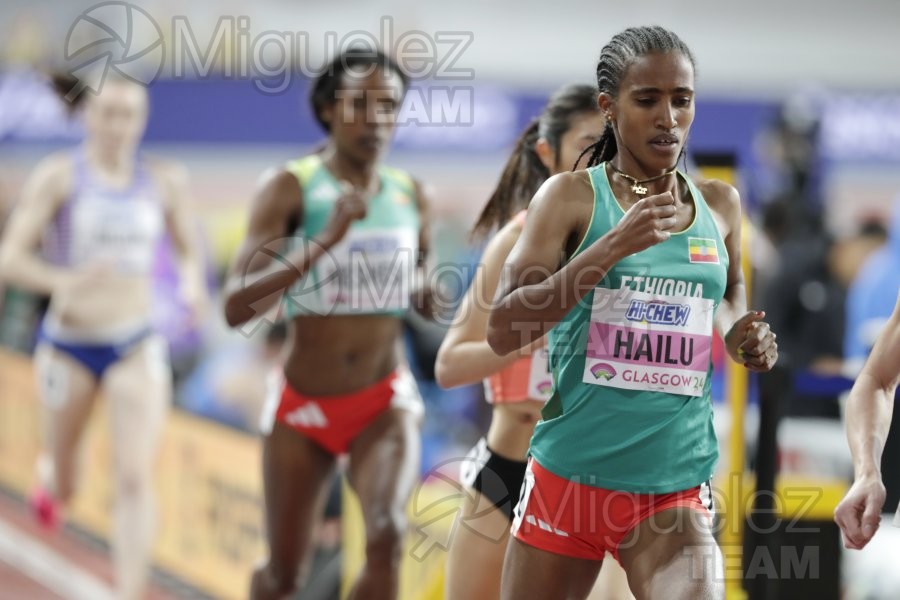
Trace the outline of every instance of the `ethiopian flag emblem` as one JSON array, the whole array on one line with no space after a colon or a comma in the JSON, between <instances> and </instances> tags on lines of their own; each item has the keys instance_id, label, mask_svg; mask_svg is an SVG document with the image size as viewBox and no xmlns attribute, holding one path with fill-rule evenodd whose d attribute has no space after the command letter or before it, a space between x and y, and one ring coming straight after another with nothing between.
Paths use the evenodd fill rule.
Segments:
<instances>
[{"instance_id":1,"label":"ethiopian flag emblem","mask_svg":"<svg viewBox=\"0 0 900 600\"><path fill-rule=\"evenodd\" d=\"M691 263L708 263L719 264L719 258L715 239L701 238L688 238L689 250L689 258Z\"/></svg>"}]
</instances>

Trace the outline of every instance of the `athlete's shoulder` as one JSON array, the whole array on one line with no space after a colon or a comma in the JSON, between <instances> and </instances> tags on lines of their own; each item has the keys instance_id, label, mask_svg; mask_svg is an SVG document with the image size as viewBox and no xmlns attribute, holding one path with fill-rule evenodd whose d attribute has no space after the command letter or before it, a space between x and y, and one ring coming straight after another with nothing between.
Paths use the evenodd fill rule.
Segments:
<instances>
[{"instance_id":1,"label":"athlete's shoulder","mask_svg":"<svg viewBox=\"0 0 900 600\"><path fill-rule=\"evenodd\" d=\"M419 214L424 214L428 212L434 193L433 187L424 183L419 179L414 177L407 171L387 165L381 164L378 169L382 177L394 187L394 194L398 193L402 204L408 199L413 200L413 205Z\"/></svg>"},{"instance_id":2,"label":"athlete's shoulder","mask_svg":"<svg viewBox=\"0 0 900 600\"><path fill-rule=\"evenodd\" d=\"M740 195L734 186L715 179L706 179L693 182L700 192L707 205L712 212L719 227L722 238L727 238L731 232L740 231L742 218Z\"/></svg>"},{"instance_id":3,"label":"athlete's shoulder","mask_svg":"<svg viewBox=\"0 0 900 600\"><path fill-rule=\"evenodd\" d=\"M312 169L321 167L323 163L323 159L320 153L314 152L309 154L288 160L285 167L286 169L291 170L301 168Z\"/></svg>"},{"instance_id":4,"label":"athlete's shoulder","mask_svg":"<svg viewBox=\"0 0 900 600\"><path fill-rule=\"evenodd\" d=\"M561 173L550 177L539 188L528 206L526 225L522 230L528 237L531 243L537 242L555 244L562 241L574 232L583 232L591 217L594 204L594 195L589 175L583 171Z\"/></svg>"},{"instance_id":5,"label":"athlete's shoulder","mask_svg":"<svg viewBox=\"0 0 900 600\"><path fill-rule=\"evenodd\" d=\"M546 180L537 191L529 209L551 206L561 208L585 202L593 203L594 192L589 173L584 170L570 172L565 172L553 175Z\"/></svg>"},{"instance_id":6,"label":"athlete's shoulder","mask_svg":"<svg viewBox=\"0 0 900 600\"><path fill-rule=\"evenodd\" d=\"M387 165L381 165L380 170L384 176L397 185L410 191L414 191L421 188L421 183L416 180L407 172L401 169Z\"/></svg>"},{"instance_id":7,"label":"athlete's shoulder","mask_svg":"<svg viewBox=\"0 0 900 600\"><path fill-rule=\"evenodd\" d=\"M550 176L541 187L541 191L545 194L549 194L557 196L563 200L572 198L571 194L582 195L589 192L592 194L593 189L589 173L585 170L569 171Z\"/></svg>"},{"instance_id":8,"label":"athlete's shoulder","mask_svg":"<svg viewBox=\"0 0 900 600\"><path fill-rule=\"evenodd\" d=\"M714 179L701 179L699 180L693 180L695 185L702 195L707 204L713 210L726 217L735 215L740 216L741 208L741 202L739 193L735 187L720 180Z\"/></svg>"},{"instance_id":9,"label":"athlete's shoulder","mask_svg":"<svg viewBox=\"0 0 900 600\"><path fill-rule=\"evenodd\" d=\"M55 178L65 177L71 179L73 173L75 168L75 155L72 151L62 150L51 153L39 161L34 170L35 174L42 177Z\"/></svg>"},{"instance_id":10,"label":"athlete's shoulder","mask_svg":"<svg viewBox=\"0 0 900 600\"><path fill-rule=\"evenodd\" d=\"M67 196L72 190L75 178L75 154L69 150L62 150L50 154L40 160L33 170L30 176L31 185L38 189L52 192L53 196L62 197Z\"/></svg>"},{"instance_id":11,"label":"athlete's shoulder","mask_svg":"<svg viewBox=\"0 0 900 600\"><path fill-rule=\"evenodd\" d=\"M725 207L740 208L740 197L739 193L735 187L720 180L714 179L692 179L693 183L701 193L709 206L718 205L724 205Z\"/></svg>"},{"instance_id":12,"label":"athlete's shoulder","mask_svg":"<svg viewBox=\"0 0 900 600\"><path fill-rule=\"evenodd\" d=\"M38 162L36 168L47 174L60 174L66 171L70 172L74 169L75 159L75 153L70 150L59 150L47 155Z\"/></svg>"},{"instance_id":13,"label":"athlete's shoulder","mask_svg":"<svg viewBox=\"0 0 900 600\"><path fill-rule=\"evenodd\" d=\"M292 176L302 185L307 184L323 165L323 161L321 156L318 151L304 156L287 161L282 170Z\"/></svg>"},{"instance_id":14,"label":"athlete's shoulder","mask_svg":"<svg viewBox=\"0 0 900 600\"><path fill-rule=\"evenodd\" d=\"M290 163L279 167L271 167L262 172L257 181L257 195L262 196L278 198L298 198L302 193L302 179L299 178L295 169L294 169Z\"/></svg>"},{"instance_id":15,"label":"athlete's shoulder","mask_svg":"<svg viewBox=\"0 0 900 600\"><path fill-rule=\"evenodd\" d=\"M505 229L513 228L517 231L521 231L522 227L523 229L527 218L527 209L522 209L513 215L509 222L502 228Z\"/></svg>"},{"instance_id":16,"label":"athlete's shoulder","mask_svg":"<svg viewBox=\"0 0 900 600\"><path fill-rule=\"evenodd\" d=\"M495 235L491 238L486 247L485 254L494 249L507 255L508 255L521 235L525 225L524 212L526 211L521 211L500 228Z\"/></svg>"}]
</instances>

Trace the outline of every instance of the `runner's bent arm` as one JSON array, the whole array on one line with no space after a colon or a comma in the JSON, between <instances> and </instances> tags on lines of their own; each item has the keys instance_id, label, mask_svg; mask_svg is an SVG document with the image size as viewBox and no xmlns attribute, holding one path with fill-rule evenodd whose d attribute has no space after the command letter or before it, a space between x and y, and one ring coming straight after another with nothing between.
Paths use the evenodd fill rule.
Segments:
<instances>
[{"instance_id":1,"label":"runner's bent arm","mask_svg":"<svg viewBox=\"0 0 900 600\"><path fill-rule=\"evenodd\" d=\"M742 223L740 197L734 187L716 180L708 180L699 185L711 209L719 218L725 229L722 233L729 259L726 290L715 315L715 325L724 342L727 353L735 362L742 363L748 369L759 372L768 371L773 367L778 357L776 338L768 323L764 321L765 313L761 311L748 311L741 255L742 246L741 239Z\"/></svg>"},{"instance_id":2,"label":"runner's bent arm","mask_svg":"<svg viewBox=\"0 0 900 600\"><path fill-rule=\"evenodd\" d=\"M67 269L56 267L40 257L37 252L44 229L56 214L71 186L71 158L62 154L49 157L40 162L25 183L21 197L11 213L3 238L0 242L0 276L11 284L36 293L51 294L72 275Z\"/></svg>"},{"instance_id":3,"label":"runner's bent arm","mask_svg":"<svg viewBox=\"0 0 900 600\"><path fill-rule=\"evenodd\" d=\"M525 353L514 352L502 357L498 356L486 342L486 332L491 306L505 260L521 232L521 226L511 221L499 231L488 243L470 286L458 308L453 322L438 352L435 368L437 383L446 388L476 383L500 370Z\"/></svg>"},{"instance_id":4,"label":"runner's bent arm","mask_svg":"<svg viewBox=\"0 0 900 600\"><path fill-rule=\"evenodd\" d=\"M196 318L201 316L200 312L205 309L207 298L202 250L192 218L193 214L188 173L184 166L173 164L162 164L160 168L161 180L163 184L165 203L166 224L178 257L180 288L182 298L195 312Z\"/></svg>"},{"instance_id":5,"label":"runner's bent arm","mask_svg":"<svg viewBox=\"0 0 900 600\"><path fill-rule=\"evenodd\" d=\"M882 454L890 426L896 389L900 380L900 297L898 303L866 362L850 393L846 409L846 421L847 433L854 464L855 477L874 476L880 478Z\"/></svg>"},{"instance_id":6,"label":"runner's bent arm","mask_svg":"<svg viewBox=\"0 0 900 600\"><path fill-rule=\"evenodd\" d=\"M327 249L323 244L313 240L303 244L286 256L283 254L287 246L288 226L294 216L302 214L302 193L298 180L292 173L285 170L267 173L252 205L247 235L240 247L230 270L224 287L226 320L230 326L235 327L248 321L258 314L266 312L281 300L283 292L296 282ZM283 256L288 268L283 262L274 260L275 256Z\"/></svg>"},{"instance_id":7,"label":"runner's bent arm","mask_svg":"<svg viewBox=\"0 0 900 600\"><path fill-rule=\"evenodd\" d=\"M562 173L549 179L538 191L530 206L523 234L512 251L503 272L489 320L488 341L495 353L505 355L534 341L554 326L605 277L609 270L621 259L668 239L675 222L674 200L670 192L641 199L633 204L613 229L589 245L561 268L563 248L571 233L580 229L586 232L589 216L578 214L578 201L593 200L594 194L587 171Z\"/></svg>"},{"instance_id":8,"label":"runner's bent arm","mask_svg":"<svg viewBox=\"0 0 900 600\"><path fill-rule=\"evenodd\" d=\"M744 278L742 262L742 244L741 237L742 231L740 198L736 189L728 184L713 180L698 184L710 209L719 217L718 221L724 226L725 230L721 231L729 261L725 294L715 314L715 326L720 335L724 337L734 323L747 312L746 288Z\"/></svg>"}]
</instances>

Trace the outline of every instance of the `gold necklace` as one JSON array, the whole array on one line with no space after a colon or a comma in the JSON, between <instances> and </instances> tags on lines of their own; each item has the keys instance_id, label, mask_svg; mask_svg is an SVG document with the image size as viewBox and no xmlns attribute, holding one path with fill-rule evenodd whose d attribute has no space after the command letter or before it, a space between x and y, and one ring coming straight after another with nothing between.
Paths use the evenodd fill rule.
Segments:
<instances>
[{"instance_id":1,"label":"gold necklace","mask_svg":"<svg viewBox=\"0 0 900 600\"><path fill-rule=\"evenodd\" d=\"M658 180L673 174L676 170L677 166L669 170L662 174L646 179L640 180L623 172L615 167L612 163L608 163L610 167L614 172L632 183L631 190L639 196L643 196L648 193L648 189L641 184L644 184Z\"/></svg>"}]
</instances>

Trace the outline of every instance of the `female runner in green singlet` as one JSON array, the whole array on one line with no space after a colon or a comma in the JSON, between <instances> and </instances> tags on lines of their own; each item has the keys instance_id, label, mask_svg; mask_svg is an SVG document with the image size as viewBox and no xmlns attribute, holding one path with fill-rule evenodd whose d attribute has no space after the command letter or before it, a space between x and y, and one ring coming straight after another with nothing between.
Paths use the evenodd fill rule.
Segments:
<instances>
[{"instance_id":1,"label":"female runner in green singlet","mask_svg":"<svg viewBox=\"0 0 900 600\"><path fill-rule=\"evenodd\" d=\"M608 120L603 137L591 151L588 170L554 176L535 194L521 238L511 251L489 320L488 343L503 356L548 332L554 391L531 442L529 466L504 566L501 598L584 598L607 550L624 566L632 593L639 599L722 598L722 558L712 535L708 483L718 457L710 397L711 347L714 327L723 336L728 355L753 371L770 370L777 358L777 347L762 312L747 311L740 261L740 202L736 190L720 181L693 182L675 169L694 117L694 61L690 50L676 35L660 27L640 27L618 33L603 49L597 68L599 106Z\"/></svg>"},{"instance_id":2,"label":"female runner in green singlet","mask_svg":"<svg viewBox=\"0 0 900 600\"><path fill-rule=\"evenodd\" d=\"M289 597L306 562L314 521L322 509L339 455L349 454L347 477L362 506L366 540L366 562L350 593L351 598L397 598L407 502L418 477L422 404L413 379L401 356L402 313L408 307L413 275L427 249L427 208L419 185L404 173L379 164L388 146L407 83L398 65L380 53L350 50L337 58L314 83L311 102L314 115L329 135L323 150L289 164L268 177L253 203L248 234L236 257L226 289L225 319L234 327L277 305L289 324L289 342L282 380L274 388L261 420L264 439L263 467L269 558L253 575L250 595L254 600Z\"/></svg>"},{"instance_id":3,"label":"female runner in green singlet","mask_svg":"<svg viewBox=\"0 0 900 600\"><path fill-rule=\"evenodd\" d=\"M491 424L486 437L479 441L463 465L462 481L472 490L459 517L450 546L447 565L446 600L498 599L503 559L507 547L509 528L525 475L528 445L543 406L551 394L544 337L535 346L500 358L492 352L485 339L490 306L505 259L521 233L529 200L548 176L573 169L580 154L598 139L605 123L597 105L597 90L591 85L567 85L552 95L542 113L523 133L475 227L476 234L500 227L486 247L478 270L438 354L436 366L437 381L444 386L471 384L484 380L486 397L493 405ZM623 571L614 560L604 564L594 588L594 595L605 600L631 599Z\"/></svg>"}]
</instances>

